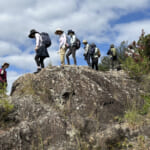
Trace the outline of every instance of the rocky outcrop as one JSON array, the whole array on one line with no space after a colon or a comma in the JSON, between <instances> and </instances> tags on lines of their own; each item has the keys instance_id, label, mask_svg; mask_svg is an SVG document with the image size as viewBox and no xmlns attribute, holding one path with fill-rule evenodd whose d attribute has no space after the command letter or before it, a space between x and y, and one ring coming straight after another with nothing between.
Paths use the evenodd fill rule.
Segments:
<instances>
[{"instance_id":1,"label":"rocky outcrop","mask_svg":"<svg viewBox=\"0 0 150 150\"><path fill-rule=\"evenodd\" d=\"M26 74L14 82L11 93L11 101L15 108L15 112L12 112L13 120L18 120L12 126L6 129L1 128L0 133L0 150L69 150L88 149L90 150L98 148L103 150L107 149L109 144L112 139L117 140L124 139L127 134L127 129L121 128L119 124L116 128L115 116L123 116L125 110L128 105L139 92L141 90L135 81L131 80L123 71L115 72L117 71L107 72L97 72L87 67L66 66L62 67L51 67L43 69L39 74ZM112 131L111 139L109 130Z\"/></svg>"}]
</instances>

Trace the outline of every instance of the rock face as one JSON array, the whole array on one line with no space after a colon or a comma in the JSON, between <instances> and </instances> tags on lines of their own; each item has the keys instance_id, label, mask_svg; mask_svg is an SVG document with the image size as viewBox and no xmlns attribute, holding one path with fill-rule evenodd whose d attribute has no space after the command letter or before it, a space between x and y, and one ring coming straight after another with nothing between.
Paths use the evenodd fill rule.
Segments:
<instances>
[{"instance_id":1,"label":"rock face","mask_svg":"<svg viewBox=\"0 0 150 150\"><path fill-rule=\"evenodd\" d=\"M13 85L11 95L11 101L15 107L15 111L11 114L17 122L16 124L9 128L0 130L0 150L68 150L89 149L89 150L101 148L103 150L108 149L107 144L111 139L109 130L111 129L113 139L124 138L126 133L128 133L126 129L121 129L115 126L116 123L114 119L117 116L122 116L127 106L132 100L135 95L137 95L140 89L136 83L132 80L123 72L97 72L87 67L66 66L64 67L52 67L46 68L36 75L32 74L27 74L19 78Z\"/></svg>"}]
</instances>

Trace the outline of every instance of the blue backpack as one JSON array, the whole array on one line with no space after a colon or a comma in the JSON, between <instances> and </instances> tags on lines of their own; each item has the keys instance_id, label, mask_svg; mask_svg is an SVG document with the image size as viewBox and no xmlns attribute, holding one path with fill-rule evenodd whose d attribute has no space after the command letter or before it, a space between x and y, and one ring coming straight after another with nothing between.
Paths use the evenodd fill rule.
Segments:
<instances>
[{"instance_id":1,"label":"blue backpack","mask_svg":"<svg viewBox=\"0 0 150 150\"><path fill-rule=\"evenodd\" d=\"M95 50L96 46L95 43L92 43L89 48L89 51L88 51L91 56L93 56L95 54Z\"/></svg>"},{"instance_id":2,"label":"blue backpack","mask_svg":"<svg viewBox=\"0 0 150 150\"><path fill-rule=\"evenodd\" d=\"M66 45L68 49L70 46L70 40L69 36L66 36Z\"/></svg>"},{"instance_id":3,"label":"blue backpack","mask_svg":"<svg viewBox=\"0 0 150 150\"><path fill-rule=\"evenodd\" d=\"M42 38L43 45L47 46L45 47L47 48L51 46L51 41L50 37L48 33L43 32L40 34Z\"/></svg>"}]
</instances>

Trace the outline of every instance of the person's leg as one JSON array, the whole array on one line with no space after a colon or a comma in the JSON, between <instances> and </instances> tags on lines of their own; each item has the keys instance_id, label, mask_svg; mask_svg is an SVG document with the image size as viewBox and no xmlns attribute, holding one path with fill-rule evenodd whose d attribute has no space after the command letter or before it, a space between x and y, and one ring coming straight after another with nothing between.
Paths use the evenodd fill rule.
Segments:
<instances>
[{"instance_id":1,"label":"person's leg","mask_svg":"<svg viewBox=\"0 0 150 150\"><path fill-rule=\"evenodd\" d=\"M77 65L76 56L76 47L72 47L72 56L74 61L74 65Z\"/></svg>"},{"instance_id":2,"label":"person's leg","mask_svg":"<svg viewBox=\"0 0 150 150\"><path fill-rule=\"evenodd\" d=\"M97 71L98 69L98 58L95 58L95 67Z\"/></svg>"},{"instance_id":3,"label":"person's leg","mask_svg":"<svg viewBox=\"0 0 150 150\"><path fill-rule=\"evenodd\" d=\"M71 48L70 48L66 55L66 57L68 65L70 65L70 62L69 57L72 53L72 52Z\"/></svg>"},{"instance_id":4,"label":"person's leg","mask_svg":"<svg viewBox=\"0 0 150 150\"><path fill-rule=\"evenodd\" d=\"M41 68L44 68L44 61L45 57L40 57L40 62Z\"/></svg>"},{"instance_id":5,"label":"person's leg","mask_svg":"<svg viewBox=\"0 0 150 150\"><path fill-rule=\"evenodd\" d=\"M92 66L93 58L92 54L91 56L90 54L89 63L90 61L90 66Z\"/></svg>"},{"instance_id":6,"label":"person's leg","mask_svg":"<svg viewBox=\"0 0 150 150\"><path fill-rule=\"evenodd\" d=\"M112 56L111 61L111 66L112 68L111 69L115 68L114 67L114 61Z\"/></svg>"},{"instance_id":7,"label":"person's leg","mask_svg":"<svg viewBox=\"0 0 150 150\"><path fill-rule=\"evenodd\" d=\"M92 58L92 69L94 69L94 58Z\"/></svg>"},{"instance_id":8,"label":"person's leg","mask_svg":"<svg viewBox=\"0 0 150 150\"><path fill-rule=\"evenodd\" d=\"M37 54L35 57L35 60L38 68L40 68L40 58Z\"/></svg>"},{"instance_id":9,"label":"person's leg","mask_svg":"<svg viewBox=\"0 0 150 150\"><path fill-rule=\"evenodd\" d=\"M67 50L63 49L60 49L60 55L61 65L65 65L65 51Z\"/></svg>"},{"instance_id":10,"label":"person's leg","mask_svg":"<svg viewBox=\"0 0 150 150\"><path fill-rule=\"evenodd\" d=\"M38 73L41 69L40 64L40 58L37 54L35 57L35 59L37 66L37 71L34 73Z\"/></svg>"},{"instance_id":11,"label":"person's leg","mask_svg":"<svg viewBox=\"0 0 150 150\"><path fill-rule=\"evenodd\" d=\"M89 67L91 67L90 58L90 54L87 54L87 63Z\"/></svg>"}]
</instances>

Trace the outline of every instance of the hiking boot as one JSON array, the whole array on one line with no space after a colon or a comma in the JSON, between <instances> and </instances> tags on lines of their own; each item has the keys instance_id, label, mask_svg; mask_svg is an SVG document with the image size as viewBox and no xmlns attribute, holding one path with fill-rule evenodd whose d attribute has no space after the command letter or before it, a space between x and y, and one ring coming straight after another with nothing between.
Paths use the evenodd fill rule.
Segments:
<instances>
[{"instance_id":1,"label":"hiking boot","mask_svg":"<svg viewBox=\"0 0 150 150\"><path fill-rule=\"evenodd\" d=\"M36 74L40 72L41 70L41 68L38 68L36 72L33 73Z\"/></svg>"}]
</instances>

